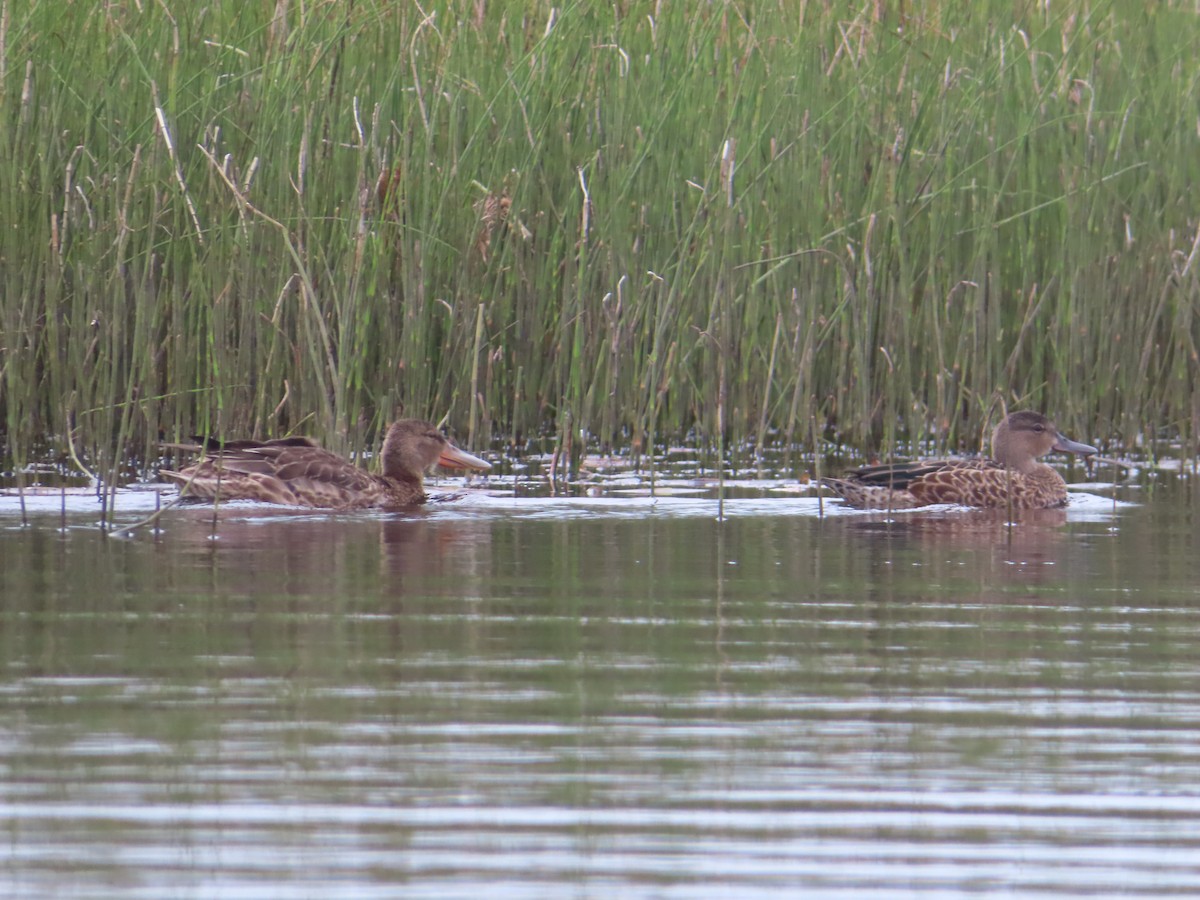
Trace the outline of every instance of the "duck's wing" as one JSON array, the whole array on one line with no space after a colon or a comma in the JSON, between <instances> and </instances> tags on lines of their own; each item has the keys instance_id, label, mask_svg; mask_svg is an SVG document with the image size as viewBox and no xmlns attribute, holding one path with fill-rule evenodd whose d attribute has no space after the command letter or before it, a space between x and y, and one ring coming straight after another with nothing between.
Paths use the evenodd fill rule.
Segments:
<instances>
[{"instance_id":1,"label":"duck's wing","mask_svg":"<svg viewBox=\"0 0 1200 900\"><path fill-rule=\"evenodd\" d=\"M380 479L333 453L316 446L300 446L288 444L239 448L231 452L228 448L214 457L225 471L254 476L272 482L274 494L292 496L296 504L323 507L340 507L356 505L374 505L383 487Z\"/></svg>"},{"instance_id":2,"label":"duck's wing","mask_svg":"<svg viewBox=\"0 0 1200 900\"><path fill-rule=\"evenodd\" d=\"M845 475L846 479L865 486L882 487L903 490L911 490L914 484L932 479L939 480L946 478L961 480L966 472L976 473L997 470L1003 473L1003 468L990 458L972 458L926 459L869 466L853 470Z\"/></svg>"},{"instance_id":3,"label":"duck's wing","mask_svg":"<svg viewBox=\"0 0 1200 900\"><path fill-rule=\"evenodd\" d=\"M367 491L379 482L378 478L335 454L322 450L310 452L281 453L273 462L273 474L279 479L292 484L320 484L344 491Z\"/></svg>"},{"instance_id":4,"label":"duck's wing","mask_svg":"<svg viewBox=\"0 0 1200 900\"><path fill-rule=\"evenodd\" d=\"M208 437L193 435L190 443L161 442L160 447L198 453L203 451L209 453L235 452L268 448L310 448L319 450L322 448L312 438L299 436L261 441L244 439L240 440L224 441L212 436Z\"/></svg>"},{"instance_id":5,"label":"duck's wing","mask_svg":"<svg viewBox=\"0 0 1200 900\"><path fill-rule=\"evenodd\" d=\"M189 492L194 496L212 497L218 492L231 499L252 499L284 504L328 508L377 505L384 490L381 480L306 438L288 438L274 441L231 441L211 448L201 461L179 472L162 472L166 477L182 484L190 482Z\"/></svg>"},{"instance_id":6,"label":"duck's wing","mask_svg":"<svg viewBox=\"0 0 1200 900\"><path fill-rule=\"evenodd\" d=\"M308 475L321 471L332 472L340 467L355 469L352 465L341 457L310 442L304 444L238 441L227 443L222 447L211 450L208 459L228 471L247 473L268 474L284 478Z\"/></svg>"},{"instance_id":7,"label":"duck's wing","mask_svg":"<svg viewBox=\"0 0 1200 900\"><path fill-rule=\"evenodd\" d=\"M239 451L254 450L270 452L297 449L314 450L329 454L314 439L304 436L294 436L263 441L245 440L227 441L223 442L211 437L205 442L198 438L206 450L213 451L235 452Z\"/></svg>"}]
</instances>

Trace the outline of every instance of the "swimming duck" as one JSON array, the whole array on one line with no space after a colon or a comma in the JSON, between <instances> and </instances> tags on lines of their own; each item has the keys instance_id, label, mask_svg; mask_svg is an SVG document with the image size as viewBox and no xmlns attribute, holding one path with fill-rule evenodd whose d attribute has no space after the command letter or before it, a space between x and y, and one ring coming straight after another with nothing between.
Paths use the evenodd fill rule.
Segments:
<instances>
[{"instance_id":1,"label":"swimming duck","mask_svg":"<svg viewBox=\"0 0 1200 900\"><path fill-rule=\"evenodd\" d=\"M295 506L324 508L405 507L426 502L422 474L435 464L485 471L491 468L489 463L452 445L432 423L410 419L395 421L388 430L382 447L383 475L370 474L303 436L264 441L243 440L223 442L210 440L207 446L173 445L182 449L207 450L209 454L197 463L180 471L161 470L162 475L180 484L181 497L204 499L246 499Z\"/></svg>"},{"instance_id":2,"label":"swimming duck","mask_svg":"<svg viewBox=\"0 0 1200 900\"><path fill-rule=\"evenodd\" d=\"M1059 473L1037 459L1053 450L1085 456L1097 453L1097 448L1067 439L1048 418L1037 412L1023 411L1008 415L996 428L992 437L993 458L930 459L864 467L852 471L840 479L822 479L822 483L835 491L852 507L872 509L906 509L939 503L953 503L971 507L1031 509L1057 508L1067 505L1066 485Z\"/></svg>"}]
</instances>

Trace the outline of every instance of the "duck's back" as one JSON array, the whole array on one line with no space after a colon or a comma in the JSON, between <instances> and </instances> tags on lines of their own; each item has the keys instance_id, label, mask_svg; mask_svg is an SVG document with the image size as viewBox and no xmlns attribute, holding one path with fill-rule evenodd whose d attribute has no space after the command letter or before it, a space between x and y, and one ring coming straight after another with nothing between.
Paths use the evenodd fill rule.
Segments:
<instances>
[{"instance_id":1,"label":"duck's back","mask_svg":"<svg viewBox=\"0 0 1200 900\"><path fill-rule=\"evenodd\" d=\"M982 457L926 459L868 466L852 470L845 476L849 480L867 486L906 490L916 484L932 478L963 478L965 472L980 473L994 470L1005 471L995 460Z\"/></svg>"}]
</instances>

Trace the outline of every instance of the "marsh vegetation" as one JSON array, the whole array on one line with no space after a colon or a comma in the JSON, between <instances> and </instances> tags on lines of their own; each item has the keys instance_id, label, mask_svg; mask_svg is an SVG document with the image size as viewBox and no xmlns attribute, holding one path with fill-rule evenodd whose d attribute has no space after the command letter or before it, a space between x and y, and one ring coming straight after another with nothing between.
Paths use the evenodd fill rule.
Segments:
<instances>
[{"instance_id":1,"label":"marsh vegetation","mask_svg":"<svg viewBox=\"0 0 1200 900\"><path fill-rule=\"evenodd\" d=\"M470 448L537 437L574 452L609 445L643 451L687 437L707 447L812 446L833 435L866 449L925 436L946 447L976 440L1001 405L1044 408L1092 442L1170 436L1191 447L1200 425L1196 393L1200 191L1195 7L1177 2L899 4L861 3L571 3L57 4L0 3L0 418L12 463L71 450L100 470L155 456L156 441L200 433L272 436L301 431L338 450L370 445L399 412L446 420Z\"/></svg>"}]
</instances>

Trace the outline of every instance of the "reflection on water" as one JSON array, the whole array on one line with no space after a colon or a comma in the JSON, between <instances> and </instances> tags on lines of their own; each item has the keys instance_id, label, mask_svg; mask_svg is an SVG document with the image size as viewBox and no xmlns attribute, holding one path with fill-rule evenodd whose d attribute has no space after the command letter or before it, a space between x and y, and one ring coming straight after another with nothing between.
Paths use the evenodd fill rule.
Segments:
<instances>
[{"instance_id":1,"label":"reflection on water","mask_svg":"<svg viewBox=\"0 0 1200 900\"><path fill-rule=\"evenodd\" d=\"M707 498L661 504L478 498L403 515L311 513L247 506L207 509L169 510L160 529L113 541L76 513L63 534L56 512L1 516L0 818L7 831L0 882L6 897L239 897L652 896L881 895L1200 893L1200 786L1200 574L1191 529L1197 503L1186 483L1130 504L1006 516L945 510L899 516L809 516L806 497L748 500L719 523Z\"/></svg>"}]
</instances>

